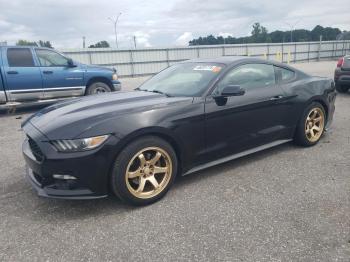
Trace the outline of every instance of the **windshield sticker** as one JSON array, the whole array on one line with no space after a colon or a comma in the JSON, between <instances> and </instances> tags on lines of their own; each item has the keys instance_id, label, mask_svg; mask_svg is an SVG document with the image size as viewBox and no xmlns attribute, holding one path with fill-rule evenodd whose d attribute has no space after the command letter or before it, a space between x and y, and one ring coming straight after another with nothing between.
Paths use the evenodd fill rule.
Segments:
<instances>
[{"instance_id":1,"label":"windshield sticker","mask_svg":"<svg viewBox=\"0 0 350 262\"><path fill-rule=\"evenodd\" d=\"M193 70L198 71L211 71L215 73L216 73L220 72L221 68L222 67L217 66L203 65L198 65L194 67Z\"/></svg>"},{"instance_id":2,"label":"windshield sticker","mask_svg":"<svg viewBox=\"0 0 350 262\"><path fill-rule=\"evenodd\" d=\"M222 67L216 66L212 69L212 72L216 73L220 72L221 68Z\"/></svg>"}]
</instances>

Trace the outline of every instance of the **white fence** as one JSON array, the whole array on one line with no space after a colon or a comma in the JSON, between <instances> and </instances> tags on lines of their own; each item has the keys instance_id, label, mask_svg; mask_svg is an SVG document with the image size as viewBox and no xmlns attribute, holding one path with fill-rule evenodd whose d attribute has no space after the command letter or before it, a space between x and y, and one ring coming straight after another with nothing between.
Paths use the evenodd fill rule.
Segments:
<instances>
[{"instance_id":1,"label":"white fence","mask_svg":"<svg viewBox=\"0 0 350 262\"><path fill-rule=\"evenodd\" d=\"M93 64L116 68L118 72L119 76L125 77L147 75L156 73L169 66L177 62L195 58L212 58L222 56L247 56L258 57L286 62L308 61L335 58L342 56L350 52L350 40L346 41L333 41L311 42L279 43L220 45L179 47L171 48L124 49L99 48L89 49L60 49L63 53L75 60L87 64Z\"/></svg>"}]
</instances>

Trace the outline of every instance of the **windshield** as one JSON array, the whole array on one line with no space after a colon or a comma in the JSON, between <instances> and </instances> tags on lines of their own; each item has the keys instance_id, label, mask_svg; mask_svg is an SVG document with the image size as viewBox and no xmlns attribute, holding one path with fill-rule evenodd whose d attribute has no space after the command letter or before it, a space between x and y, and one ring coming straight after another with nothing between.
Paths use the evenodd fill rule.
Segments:
<instances>
[{"instance_id":1,"label":"windshield","mask_svg":"<svg viewBox=\"0 0 350 262\"><path fill-rule=\"evenodd\" d=\"M219 72L223 69L224 65L220 64L212 63L179 63L181 64L176 64L162 71L140 86L137 90L147 91L152 92L162 93L169 96L200 96L207 88L209 83L218 76Z\"/></svg>"}]
</instances>

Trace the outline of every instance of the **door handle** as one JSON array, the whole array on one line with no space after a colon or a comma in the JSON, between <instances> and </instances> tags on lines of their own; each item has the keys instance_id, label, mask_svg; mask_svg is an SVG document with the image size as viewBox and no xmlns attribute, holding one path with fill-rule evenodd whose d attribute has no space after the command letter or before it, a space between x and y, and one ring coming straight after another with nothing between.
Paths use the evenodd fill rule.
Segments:
<instances>
[{"instance_id":1,"label":"door handle","mask_svg":"<svg viewBox=\"0 0 350 262\"><path fill-rule=\"evenodd\" d=\"M274 101L282 99L284 97L282 95L279 95L277 96L272 97L271 96L270 101Z\"/></svg>"},{"instance_id":2,"label":"door handle","mask_svg":"<svg viewBox=\"0 0 350 262\"><path fill-rule=\"evenodd\" d=\"M43 71L44 74L52 74L54 72L52 71Z\"/></svg>"},{"instance_id":3,"label":"door handle","mask_svg":"<svg viewBox=\"0 0 350 262\"><path fill-rule=\"evenodd\" d=\"M18 74L18 71L8 71L7 74Z\"/></svg>"}]
</instances>

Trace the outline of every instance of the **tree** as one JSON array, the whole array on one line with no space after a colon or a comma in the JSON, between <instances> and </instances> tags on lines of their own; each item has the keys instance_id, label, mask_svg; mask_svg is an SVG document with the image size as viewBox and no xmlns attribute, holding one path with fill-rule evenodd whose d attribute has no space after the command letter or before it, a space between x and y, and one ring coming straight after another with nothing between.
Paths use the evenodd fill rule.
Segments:
<instances>
[{"instance_id":1,"label":"tree","mask_svg":"<svg viewBox=\"0 0 350 262\"><path fill-rule=\"evenodd\" d=\"M38 42L40 47L42 47L53 48L50 42L51 41L45 41L39 40L39 42Z\"/></svg>"},{"instance_id":2,"label":"tree","mask_svg":"<svg viewBox=\"0 0 350 262\"><path fill-rule=\"evenodd\" d=\"M110 46L108 42L103 40L104 41L101 41L97 43L94 45L90 45L89 48L106 48L110 47Z\"/></svg>"},{"instance_id":3,"label":"tree","mask_svg":"<svg viewBox=\"0 0 350 262\"><path fill-rule=\"evenodd\" d=\"M302 29L298 29L293 31L293 41L305 42L310 41L312 40L311 35L309 30Z\"/></svg>"},{"instance_id":4,"label":"tree","mask_svg":"<svg viewBox=\"0 0 350 262\"><path fill-rule=\"evenodd\" d=\"M263 26L261 26L261 33L259 38L259 42L271 42L271 37L269 36L267 28Z\"/></svg>"},{"instance_id":5,"label":"tree","mask_svg":"<svg viewBox=\"0 0 350 262\"><path fill-rule=\"evenodd\" d=\"M253 27L253 29L251 33L252 34L250 38L251 39L248 39L249 42L256 43L267 42L271 42L271 38L269 37L268 36L268 32L266 28L266 27L260 25L260 23L256 22L258 23L254 23L252 27Z\"/></svg>"},{"instance_id":6,"label":"tree","mask_svg":"<svg viewBox=\"0 0 350 262\"><path fill-rule=\"evenodd\" d=\"M19 46L37 46L42 47L53 48L50 42L51 41L44 41L40 40L37 42L34 41L22 40L21 39L17 41L16 45Z\"/></svg>"},{"instance_id":7,"label":"tree","mask_svg":"<svg viewBox=\"0 0 350 262\"><path fill-rule=\"evenodd\" d=\"M319 25L317 25L311 32L311 36L313 41L318 41L321 35L322 35L322 39L326 41L329 40L335 40L337 36L341 33L340 29L336 28L327 27L325 28Z\"/></svg>"},{"instance_id":8,"label":"tree","mask_svg":"<svg viewBox=\"0 0 350 262\"><path fill-rule=\"evenodd\" d=\"M270 33L271 42L275 43L278 42L283 42L284 36L285 33L283 31L277 30Z\"/></svg>"},{"instance_id":9,"label":"tree","mask_svg":"<svg viewBox=\"0 0 350 262\"><path fill-rule=\"evenodd\" d=\"M321 35L323 35L324 28L322 26L318 25L311 31L311 35L312 41L318 41Z\"/></svg>"},{"instance_id":10,"label":"tree","mask_svg":"<svg viewBox=\"0 0 350 262\"><path fill-rule=\"evenodd\" d=\"M35 42L33 42L25 40L20 39L20 40L17 41L16 45L19 46L37 46L39 45Z\"/></svg>"},{"instance_id":11,"label":"tree","mask_svg":"<svg viewBox=\"0 0 350 262\"><path fill-rule=\"evenodd\" d=\"M254 23L252 27L253 27L251 34L251 37L254 42L256 42L256 40L258 40L260 33L261 35L262 29L260 23L256 22L257 23Z\"/></svg>"},{"instance_id":12,"label":"tree","mask_svg":"<svg viewBox=\"0 0 350 262\"><path fill-rule=\"evenodd\" d=\"M282 31L278 30L268 33L267 28L261 25L258 22L253 24L252 29L251 36L237 38L230 36L224 38L221 36L216 37L211 35L204 37L200 37L196 39L189 41L189 45L202 45L229 44L259 43L266 43L289 42L291 37L291 31ZM292 31L293 37L293 41L299 42L310 41L318 41L321 34L323 36L323 40L327 41L330 40L336 40L337 37L342 39L349 36L350 33L346 34L342 33L338 28L327 27L325 28L319 25L318 25L312 30L298 29Z\"/></svg>"},{"instance_id":13,"label":"tree","mask_svg":"<svg viewBox=\"0 0 350 262\"><path fill-rule=\"evenodd\" d=\"M336 39L339 34L341 34L341 31L337 28L326 27L325 29L324 27L324 40L326 41L328 40L332 40Z\"/></svg>"},{"instance_id":14,"label":"tree","mask_svg":"<svg viewBox=\"0 0 350 262\"><path fill-rule=\"evenodd\" d=\"M350 31L348 32L349 31L344 31L338 35L337 34L337 38L335 39L340 40L350 40Z\"/></svg>"}]
</instances>

